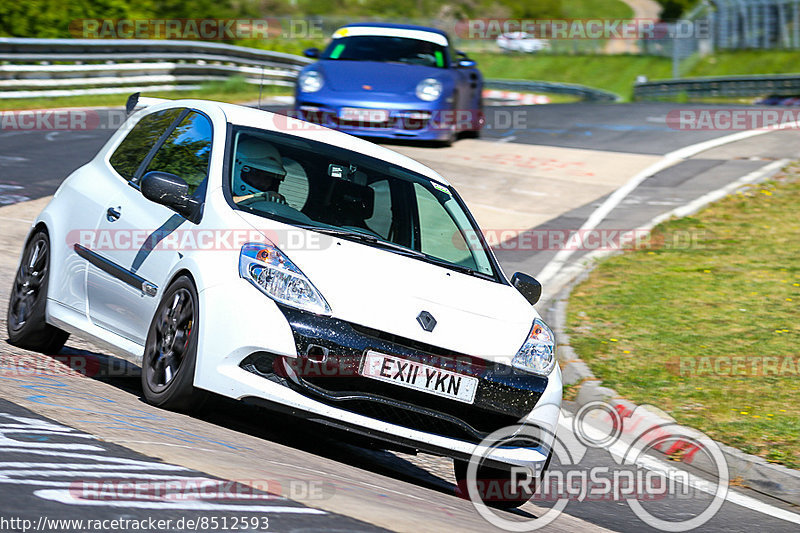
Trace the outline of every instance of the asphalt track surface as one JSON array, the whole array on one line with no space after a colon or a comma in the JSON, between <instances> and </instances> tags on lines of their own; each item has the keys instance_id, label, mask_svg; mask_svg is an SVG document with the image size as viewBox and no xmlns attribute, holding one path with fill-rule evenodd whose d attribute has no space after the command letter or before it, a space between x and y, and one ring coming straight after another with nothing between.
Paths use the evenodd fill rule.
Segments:
<instances>
[{"instance_id":1,"label":"asphalt track surface","mask_svg":"<svg viewBox=\"0 0 800 533\"><path fill-rule=\"evenodd\" d=\"M170 519L236 515L236 510L141 509L67 504L55 498L59 490L69 495L75 476L54 476L44 449L107 456L128 467L139 463L137 474L123 468L117 472L131 476L168 472L186 477L245 479L247 470L236 460L257 464L259 458L282 454L286 460L273 466L275 479L284 479L299 463L311 470L342 499L341 511L329 499L315 504L313 498L266 499L255 504L284 508L269 514L270 531L348 531L395 530L442 530L448 522L455 529L493 531L465 501L456 497L448 461L428 456L412 456L364 449L339 441L338 436L225 400L214 401L209 410L192 418L165 413L138 423L144 437L125 447L113 444L130 428L130 421L118 413L159 412L141 403L136 375L99 375L89 380L40 378L0 380L0 472L0 518L129 518L158 516ZM522 129L489 129L481 136L485 141L602 150L612 158L615 152L660 155L731 132L672 131L665 123L666 114L675 107L668 104L628 104L618 105L564 104L521 110L530 119ZM609 228L634 228L662 213L779 160L797 158L798 133L791 131L771 133L704 152L666 169L643 182L614 209L602 224ZM0 131L0 205L49 196L70 172L88 160L114 131L107 128L74 132ZM749 499L745 506L726 501L718 513L700 531L796 531L800 522L776 517L792 507L743 487L735 491ZM606 530L622 531L656 531L636 517L624 500L570 502L562 516L543 530L564 531ZM670 497L645 504L655 515L674 521L697 514L709 501L707 494L690 488L680 497ZM503 251L497 250L506 271L522 270L535 274L551 260L555 251ZM604 199L600 198L550 220L537 229L579 227ZM617 465L606 449L588 449L579 461L582 467ZM89 355L103 361L113 361L96 348L71 338L66 355ZM503 516L519 520L540 515L549 504L540 503ZM415 500L422 516L440 516L435 522L406 521ZM202 458L177 453L178 443L208 450ZM364 506L348 507L348 491ZM85 465L97 461L73 456L69 461ZM253 505L249 502L223 500L220 505ZM63 413L80 405L80 414L70 417ZM80 392L70 393L72 383L84 383ZM68 450L86 444L102 450ZM2 353L19 353L2 342ZM4 310L8 287L0 287ZM105 479L115 478L114 469L105 469ZM8 285L9 269L0 278ZM203 439L191 439L185 435L203 435ZM568 424L559 429L570 434ZM132 450L151 450L144 454Z\"/></svg>"}]
</instances>

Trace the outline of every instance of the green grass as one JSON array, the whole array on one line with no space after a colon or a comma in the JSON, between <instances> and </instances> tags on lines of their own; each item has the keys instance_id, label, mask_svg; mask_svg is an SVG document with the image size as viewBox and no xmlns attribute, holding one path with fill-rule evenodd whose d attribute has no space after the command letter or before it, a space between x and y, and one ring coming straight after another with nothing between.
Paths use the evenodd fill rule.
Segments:
<instances>
[{"instance_id":1,"label":"green grass","mask_svg":"<svg viewBox=\"0 0 800 533\"><path fill-rule=\"evenodd\" d=\"M205 84L198 90L181 91L158 91L141 93L143 96L173 99L186 98L206 99L234 103L239 103L258 100L259 94L259 86L250 84L239 78L234 77L223 82L217 82ZM23 109L34 109L64 107L117 106L124 106L130 93L119 94L40 98L6 99L0 100L0 110ZM262 95L263 97L292 94L292 88L264 85Z\"/></svg>"},{"instance_id":2,"label":"green grass","mask_svg":"<svg viewBox=\"0 0 800 533\"><path fill-rule=\"evenodd\" d=\"M630 19L633 15L632 9L626 4L619 0L571 0L568 2L564 2L561 7L565 19L596 19L600 18L609 19Z\"/></svg>"},{"instance_id":3,"label":"green grass","mask_svg":"<svg viewBox=\"0 0 800 533\"><path fill-rule=\"evenodd\" d=\"M686 77L705 76L720 76L742 74L775 74L800 72L800 51L768 51L764 52L750 51L738 51L709 56L698 60L688 72L682 74Z\"/></svg>"},{"instance_id":4,"label":"green grass","mask_svg":"<svg viewBox=\"0 0 800 533\"><path fill-rule=\"evenodd\" d=\"M634 402L652 404L666 410L681 423L696 427L715 439L788 467L800 468L800 375L798 305L800 298L800 218L800 164L795 163L772 182L750 188L718 202L693 217L666 222L655 229L650 247L627 252L604 261L571 293L567 327L575 350L606 384ZM721 366L716 375L700 362L715 362L702 356L745 357L743 367ZM762 357L774 357L782 372L752 373L753 360L761 369Z\"/></svg>"},{"instance_id":5,"label":"green grass","mask_svg":"<svg viewBox=\"0 0 800 533\"><path fill-rule=\"evenodd\" d=\"M613 55L585 55L567 56L561 55L495 54L483 53L474 55L483 74L487 78L527 79L579 84L598 88L618 94L624 98L630 96L636 76L644 74L650 77L669 77L671 70L670 60L666 58L643 56Z\"/></svg>"}]
</instances>

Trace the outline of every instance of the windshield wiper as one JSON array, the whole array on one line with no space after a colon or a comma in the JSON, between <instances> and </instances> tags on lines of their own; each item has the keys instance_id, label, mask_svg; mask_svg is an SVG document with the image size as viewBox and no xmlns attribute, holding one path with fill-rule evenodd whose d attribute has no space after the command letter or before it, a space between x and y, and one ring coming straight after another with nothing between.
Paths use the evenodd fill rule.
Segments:
<instances>
[{"instance_id":1,"label":"windshield wiper","mask_svg":"<svg viewBox=\"0 0 800 533\"><path fill-rule=\"evenodd\" d=\"M404 255L421 259L432 264L470 275L486 279L493 280L493 276L480 272L468 267L437 258L426 253L403 246L370 234L341 228L329 228L312 225L297 225L302 228L334 236L349 238L380 247L385 249L389 249Z\"/></svg>"},{"instance_id":2,"label":"windshield wiper","mask_svg":"<svg viewBox=\"0 0 800 533\"><path fill-rule=\"evenodd\" d=\"M425 256L425 260L431 263L460 272L470 275L491 280L496 279L492 276L475 270L471 268L431 256L427 254L422 254Z\"/></svg>"},{"instance_id":3,"label":"windshield wiper","mask_svg":"<svg viewBox=\"0 0 800 533\"><path fill-rule=\"evenodd\" d=\"M354 239L366 243L376 245L380 247L397 251L403 254L424 259L427 258L426 254L406 247L367 233L339 228L329 228L312 225L299 225L299 227L313 231L317 231L328 235Z\"/></svg>"}]
</instances>

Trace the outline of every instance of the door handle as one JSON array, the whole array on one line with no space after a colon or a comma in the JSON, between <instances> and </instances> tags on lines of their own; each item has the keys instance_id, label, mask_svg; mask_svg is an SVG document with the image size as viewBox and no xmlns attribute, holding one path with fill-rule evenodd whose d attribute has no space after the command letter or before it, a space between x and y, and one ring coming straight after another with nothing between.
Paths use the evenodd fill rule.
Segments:
<instances>
[{"instance_id":1,"label":"door handle","mask_svg":"<svg viewBox=\"0 0 800 533\"><path fill-rule=\"evenodd\" d=\"M107 210L106 215L107 219L109 222L113 222L119 219L121 215L121 208L119 207L116 208L110 207Z\"/></svg>"}]
</instances>

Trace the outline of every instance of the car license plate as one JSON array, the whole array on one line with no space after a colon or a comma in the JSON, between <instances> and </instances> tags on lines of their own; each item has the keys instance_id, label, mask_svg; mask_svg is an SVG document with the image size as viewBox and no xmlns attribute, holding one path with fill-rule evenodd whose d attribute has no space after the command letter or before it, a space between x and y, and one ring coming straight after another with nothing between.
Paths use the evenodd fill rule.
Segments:
<instances>
[{"instance_id":1,"label":"car license plate","mask_svg":"<svg viewBox=\"0 0 800 533\"><path fill-rule=\"evenodd\" d=\"M389 110L360 108L344 107L340 109L339 117L343 120L365 123L378 123L388 121L389 117Z\"/></svg>"},{"instance_id":2,"label":"car license plate","mask_svg":"<svg viewBox=\"0 0 800 533\"><path fill-rule=\"evenodd\" d=\"M474 402L478 382L477 378L463 375L443 369L368 350L361 369L362 376L451 399L470 404Z\"/></svg>"}]
</instances>

